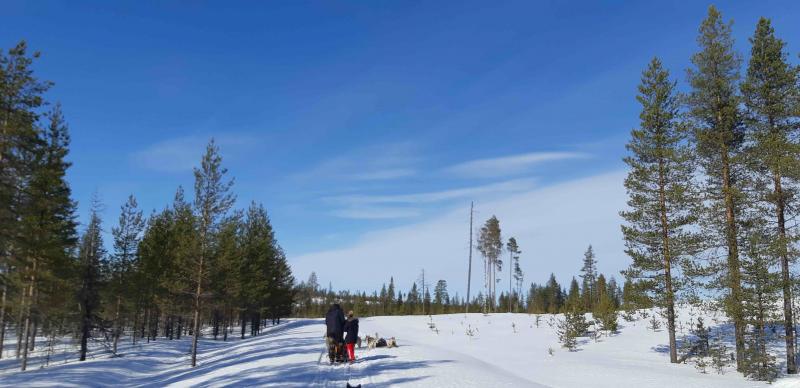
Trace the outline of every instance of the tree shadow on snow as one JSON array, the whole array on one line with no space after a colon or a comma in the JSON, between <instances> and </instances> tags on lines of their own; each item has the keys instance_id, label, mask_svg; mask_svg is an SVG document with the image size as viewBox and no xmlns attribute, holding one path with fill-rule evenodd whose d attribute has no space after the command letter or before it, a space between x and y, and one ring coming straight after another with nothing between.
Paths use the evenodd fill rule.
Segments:
<instances>
[{"instance_id":1,"label":"tree shadow on snow","mask_svg":"<svg viewBox=\"0 0 800 388\"><path fill-rule=\"evenodd\" d=\"M764 329L768 343L769 353L776 357L776 366L781 370L786 370L785 351L785 343L781 336L782 327L780 324L768 323ZM718 341L726 347L728 355L735 354L735 332L734 325L730 322L724 322L716 325L710 324L706 327L709 332L709 345L713 346L714 340ZM684 329L682 334L676 327L676 345L679 355L679 359L685 353L685 349L689 348L699 340L698 336L692 333L693 326L691 329ZM650 348L652 351L663 354L668 354L670 349L668 344L659 344Z\"/></svg>"},{"instance_id":2,"label":"tree shadow on snow","mask_svg":"<svg viewBox=\"0 0 800 388\"><path fill-rule=\"evenodd\" d=\"M205 382L201 386L262 386L299 387L330 386L345 386L347 382L360 383L370 387L389 387L398 384L422 380L431 376L400 376L392 378L384 376L387 372L407 370L418 370L440 364L449 363L453 360L423 361L397 361L397 356L381 355L376 355L360 359L359 363L349 367L345 365L335 366L307 362L289 364L268 369L262 368L254 368L242 371L234 376L229 375L217 377Z\"/></svg>"},{"instance_id":3,"label":"tree shadow on snow","mask_svg":"<svg viewBox=\"0 0 800 388\"><path fill-rule=\"evenodd\" d=\"M86 362L72 362L68 364L54 364L46 368L40 369L34 366L27 372L2 376L2 386L24 386L35 384L38 379L49 382L57 381L62 386L162 386L210 374L223 368L240 365L246 367L248 363L271 357L284 356L296 354L317 354L322 352L322 332L317 338L291 338L271 339L290 330L297 330L299 334L305 334L311 331L302 331L306 326L317 325L318 321L305 320L291 322L269 328L260 335L241 340L237 337L226 342L202 338L199 345L198 366L194 368L189 367L188 349L180 349L185 346L190 346L189 339L173 340L186 343L176 346L174 341L160 340L128 351L124 357L108 359L87 360Z\"/></svg>"}]
</instances>

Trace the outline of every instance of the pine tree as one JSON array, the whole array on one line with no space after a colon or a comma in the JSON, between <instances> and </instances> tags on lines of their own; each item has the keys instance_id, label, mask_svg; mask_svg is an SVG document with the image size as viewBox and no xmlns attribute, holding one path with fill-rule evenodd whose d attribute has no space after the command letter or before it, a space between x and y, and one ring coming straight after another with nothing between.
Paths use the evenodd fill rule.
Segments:
<instances>
[{"instance_id":1,"label":"pine tree","mask_svg":"<svg viewBox=\"0 0 800 388\"><path fill-rule=\"evenodd\" d=\"M663 68L659 59L654 58L643 73L637 99L642 106L640 129L633 130L627 148L632 154L624 159L631 169L625 183L629 197L628 204L630 210L620 213L628 224L621 226L626 244L626 252L634 261L624 273L628 277L637 280L641 289L647 292L656 305L666 311L671 363L678 363L675 333L675 303L681 282L674 274L691 256L697 244L696 237L689 231L695 220L693 212L696 195L692 191L691 181L693 170L690 150L687 144L687 130L677 122L679 104L675 91L675 82L670 80L668 71Z\"/></svg>"},{"instance_id":2,"label":"pine tree","mask_svg":"<svg viewBox=\"0 0 800 388\"><path fill-rule=\"evenodd\" d=\"M41 139L37 132L38 110L44 103L43 94L51 87L51 83L39 80L33 73L33 62L40 57L38 52L29 54L26 42L22 41L5 53L0 49L0 272L0 282L3 288L0 306L0 357L2 357L6 323L9 310L7 300L15 293L25 294L29 288L22 285L31 280L22 281L28 275L35 275L26 271L30 264L21 251L19 239L27 237L20 232L20 216L23 197L19 190L30 177L32 165L29 150L40 149ZM25 303L21 303L17 308L22 308ZM18 327L16 331L20 333L22 329Z\"/></svg>"},{"instance_id":3,"label":"pine tree","mask_svg":"<svg viewBox=\"0 0 800 388\"><path fill-rule=\"evenodd\" d=\"M744 249L742 269L743 293L747 299L743 306L743 314L748 329L745 335L745 356L743 373L755 379L771 381L775 379L778 373L774 358L769 352L768 341L765 331L767 322L774 321L773 306L778 305L780 285L780 277L769 270L777 264L778 258L770 254L770 246L765 224L757 224L748 231L748 237L742 245Z\"/></svg>"},{"instance_id":4,"label":"pine tree","mask_svg":"<svg viewBox=\"0 0 800 388\"><path fill-rule=\"evenodd\" d=\"M734 324L737 370L743 369L744 337L745 324L741 306L744 300L742 292L738 241L743 195L743 144L744 136L739 109L740 97L737 93L739 76L740 59L734 50L730 23L725 23L717 9L711 5L706 19L702 22L697 40L701 50L691 58L696 69L689 70L689 79L692 89L688 99L689 113L693 120L697 152L707 180L703 189L707 207L703 221L706 229L706 239L710 244L723 247L727 250L724 264L720 263L713 272L723 274L716 285L728 289L723 302L727 314Z\"/></svg>"},{"instance_id":5,"label":"pine tree","mask_svg":"<svg viewBox=\"0 0 800 388\"><path fill-rule=\"evenodd\" d=\"M787 361L787 374L797 374L794 323L792 308L792 294L789 263L793 255L790 246L796 236L787 229L787 218L795 215L791 210L797 208L795 189L798 182L800 167L800 144L797 139L800 134L800 124L797 107L800 102L799 78L800 67L792 66L788 61L784 42L776 37L769 19L761 18L750 41L752 45L751 54L746 78L741 87L748 135L753 145L751 151L754 162L754 175L763 179L757 185L761 202L765 205L764 211L774 215L775 228L770 232L770 254L778 258L781 268L781 286L782 290Z\"/></svg>"},{"instance_id":6,"label":"pine tree","mask_svg":"<svg viewBox=\"0 0 800 388\"><path fill-rule=\"evenodd\" d=\"M107 263L107 254L103 244L101 219L99 215L102 207L96 197L92 204L89 223L81 241L78 266L81 285L78 297L81 309L81 318L80 361L85 361L88 349L88 341L95 329L102 328L101 305L100 293L104 285L103 268Z\"/></svg>"},{"instance_id":7,"label":"pine tree","mask_svg":"<svg viewBox=\"0 0 800 388\"><path fill-rule=\"evenodd\" d=\"M592 246L590 244L589 246L584 254L583 266L581 270L582 274L580 276L582 279L583 305L586 310L591 311L593 307L596 303L597 297L596 280L597 282L597 272L595 256Z\"/></svg>"},{"instance_id":8,"label":"pine tree","mask_svg":"<svg viewBox=\"0 0 800 388\"><path fill-rule=\"evenodd\" d=\"M485 305L485 312L489 312L493 311L496 300L495 296L496 276L496 272L502 269L502 261L499 259L503 249L503 245L499 221L495 216L491 216L480 230L477 248L484 258L485 283L487 307Z\"/></svg>"},{"instance_id":9,"label":"pine tree","mask_svg":"<svg viewBox=\"0 0 800 388\"><path fill-rule=\"evenodd\" d=\"M214 234L218 227L219 219L225 215L235 202L235 196L231 191L233 181L224 181L227 170L221 166L222 159L219 153L219 149L212 138L201 161L201 167L194 170L195 182L195 193L194 204L197 220L197 255L193 268L193 282L195 287L191 355L191 367L196 366L197 348L197 343L200 333L201 298L203 290L203 283L208 271L208 259L213 243Z\"/></svg>"},{"instance_id":10,"label":"pine tree","mask_svg":"<svg viewBox=\"0 0 800 388\"><path fill-rule=\"evenodd\" d=\"M27 344L41 318L47 315L45 311L41 311L41 306L59 306L55 303L46 303L48 298L63 299L63 287L70 279L72 264L69 258L69 249L73 247L76 241L75 203L70 199L71 191L66 179L66 172L70 165L66 160L69 141L68 131L58 104L48 115L50 122L46 129L38 130L34 148L28 151L24 159L29 165L29 176L22 192L18 215L19 225L15 243L23 271L21 274L26 281L21 308L24 315L24 325L22 330L24 346L23 353L22 370L26 370L27 356Z\"/></svg>"},{"instance_id":11,"label":"pine tree","mask_svg":"<svg viewBox=\"0 0 800 388\"><path fill-rule=\"evenodd\" d=\"M257 297L264 298L258 293L267 291L262 283L251 284L252 279L263 272L258 264L253 264L247 254L248 240L241 212L236 211L231 216L221 220L213 255L214 268L209 277L209 288L214 295L212 319L214 339L218 338L221 326L223 331L223 340L227 340L227 334L233 320L234 312L240 309L251 310L253 305L246 303L253 299L253 293Z\"/></svg>"},{"instance_id":12,"label":"pine tree","mask_svg":"<svg viewBox=\"0 0 800 388\"><path fill-rule=\"evenodd\" d=\"M112 336L113 340L112 352L116 355L118 342L121 335L125 317L130 303L129 297L136 292L130 285L138 256L138 249L145 223L142 212L139 208L135 198L132 194L121 208L118 225L111 229L114 240L114 254L111 258L110 265L112 279L110 285L115 301Z\"/></svg>"},{"instance_id":13,"label":"pine tree","mask_svg":"<svg viewBox=\"0 0 800 388\"><path fill-rule=\"evenodd\" d=\"M577 345L577 337L584 336L588 328L583 311L583 302L578 287L578 282L574 277L571 283L569 296L564 306L564 317L558 322L556 330L560 341L562 345L572 351L576 349Z\"/></svg>"},{"instance_id":14,"label":"pine tree","mask_svg":"<svg viewBox=\"0 0 800 388\"><path fill-rule=\"evenodd\" d=\"M516 292L519 299L519 290L522 279L522 272L519 263L519 259L521 252L515 237L511 237L506 244L506 248L509 253L509 297ZM511 303L509 303L508 310L511 313ZM512 280L516 282L516 290L515 285Z\"/></svg>"}]
</instances>

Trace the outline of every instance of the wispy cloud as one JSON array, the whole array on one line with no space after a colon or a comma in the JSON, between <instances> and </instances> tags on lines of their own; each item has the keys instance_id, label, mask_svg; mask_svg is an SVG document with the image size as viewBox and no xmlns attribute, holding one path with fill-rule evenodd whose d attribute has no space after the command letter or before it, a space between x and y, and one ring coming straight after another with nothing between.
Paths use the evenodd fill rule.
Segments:
<instances>
[{"instance_id":1,"label":"wispy cloud","mask_svg":"<svg viewBox=\"0 0 800 388\"><path fill-rule=\"evenodd\" d=\"M412 176L416 174L416 171L414 169L406 168L396 168L394 169L389 169L369 171L361 173L357 173L350 175L353 179L358 180L385 180L394 179Z\"/></svg>"},{"instance_id":2,"label":"wispy cloud","mask_svg":"<svg viewBox=\"0 0 800 388\"><path fill-rule=\"evenodd\" d=\"M361 206L350 207L336 210L329 214L342 218L368 220L377 220L396 219L417 217L422 214L421 210L416 208L402 207Z\"/></svg>"},{"instance_id":3,"label":"wispy cloud","mask_svg":"<svg viewBox=\"0 0 800 388\"><path fill-rule=\"evenodd\" d=\"M240 151L245 148L255 146L259 140L253 136L245 134L225 134L221 136L209 136L194 135L181 137L160 141L132 154L130 159L137 165L154 171L172 173L190 171L193 167L197 166L204 151L204 148L210 139L214 137L216 142L226 154L233 154L232 150Z\"/></svg>"},{"instance_id":4,"label":"wispy cloud","mask_svg":"<svg viewBox=\"0 0 800 388\"><path fill-rule=\"evenodd\" d=\"M420 161L415 144L408 142L376 145L354 150L323 161L311 168L293 175L292 178L300 181L317 182L321 180L361 181L371 181L390 180L409 177L417 174L416 166Z\"/></svg>"},{"instance_id":5,"label":"wispy cloud","mask_svg":"<svg viewBox=\"0 0 800 388\"><path fill-rule=\"evenodd\" d=\"M477 178L505 176L523 173L527 171L532 167L539 164L547 162L572 159L583 158L587 157L586 154L575 152L530 152L532 153L519 154L494 158L478 159L457 164L444 168L445 172L456 176Z\"/></svg>"},{"instance_id":6,"label":"wispy cloud","mask_svg":"<svg viewBox=\"0 0 800 388\"><path fill-rule=\"evenodd\" d=\"M385 195L347 195L328 197L324 200L331 203L363 206L370 204L421 204L438 202L462 198L475 197L484 197L489 195L504 194L512 193L532 189L535 183L533 179L518 179L502 182L484 185L437 191L420 193Z\"/></svg>"}]
</instances>

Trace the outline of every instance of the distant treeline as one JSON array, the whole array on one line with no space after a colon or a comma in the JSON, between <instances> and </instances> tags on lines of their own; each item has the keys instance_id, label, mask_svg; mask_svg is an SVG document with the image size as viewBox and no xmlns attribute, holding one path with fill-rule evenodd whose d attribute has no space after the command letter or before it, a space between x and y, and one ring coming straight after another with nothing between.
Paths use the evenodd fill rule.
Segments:
<instances>
[{"instance_id":1,"label":"distant treeline","mask_svg":"<svg viewBox=\"0 0 800 388\"><path fill-rule=\"evenodd\" d=\"M627 280L621 289L613 277L608 282L603 274L597 274L594 251L590 245L585 254L579 282L574 276L568 287L561 286L552 273L544 285L533 283L522 297L514 287L508 292L501 292L496 300L492 301L481 292L470 301L470 312L484 312L493 311L538 314L553 314L571 311L594 312L601 306L612 311L652 307L652 303L646 295L639 291ZM466 299L456 294L449 294L446 280L437 281L432 290L421 282L414 282L406 293L396 288L393 278L378 291L370 293L344 290L335 292L330 285L327 289L320 287L316 274L312 273L307 281L300 282L296 288L295 317L322 317L332 303L339 303L347 310L352 310L359 316L406 315L425 315L459 313L467 312Z\"/></svg>"}]
</instances>

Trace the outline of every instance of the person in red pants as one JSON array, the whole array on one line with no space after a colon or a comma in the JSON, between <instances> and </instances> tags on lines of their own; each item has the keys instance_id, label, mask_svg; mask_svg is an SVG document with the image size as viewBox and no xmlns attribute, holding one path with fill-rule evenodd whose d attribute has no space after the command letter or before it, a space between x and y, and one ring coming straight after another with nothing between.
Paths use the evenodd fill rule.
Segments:
<instances>
[{"instance_id":1,"label":"person in red pants","mask_svg":"<svg viewBox=\"0 0 800 388\"><path fill-rule=\"evenodd\" d=\"M347 357L350 363L353 363L355 360L354 348L358 338L359 323L358 319L354 317L353 310L349 311L347 316L347 320L344 325L344 331L347 333L345 337L345 344L347 352Z\"/></svg>"}]
</instances>

